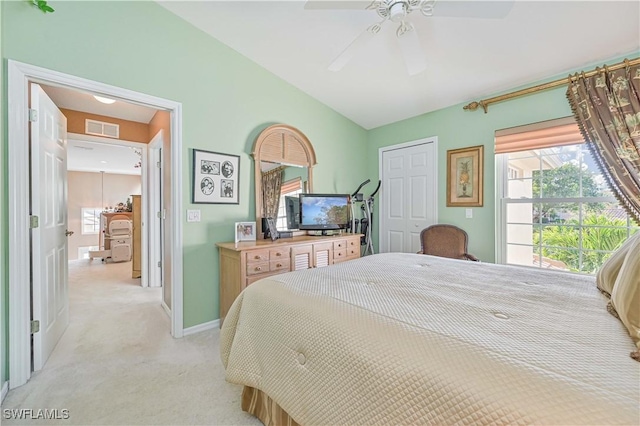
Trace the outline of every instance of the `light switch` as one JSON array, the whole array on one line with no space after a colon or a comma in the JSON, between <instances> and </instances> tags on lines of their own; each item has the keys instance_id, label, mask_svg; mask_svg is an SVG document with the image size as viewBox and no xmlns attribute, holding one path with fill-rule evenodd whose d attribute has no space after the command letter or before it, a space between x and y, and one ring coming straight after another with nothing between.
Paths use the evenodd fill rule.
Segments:
<instances>
[{"instance_id":1,"label":"light switch","mask_svg":"<svg viewBox=\"0 0 640 426\"><path fill-rule=\"evenodd\" d=\"M472 218L473 216L473 210L471 208L467 208L469 209L466 209L466 216L464 216L468 219Z\"/></svg>"},{"instance_id":2,"label":"light switch","mask_svg":"<svg viewBox=\"0 0 640 426\"><path fill-rule=\"evenodd\" d=\"M187 210L187 222L200 222L201 218L200 210Z\"/></svg>"}]
</instances>

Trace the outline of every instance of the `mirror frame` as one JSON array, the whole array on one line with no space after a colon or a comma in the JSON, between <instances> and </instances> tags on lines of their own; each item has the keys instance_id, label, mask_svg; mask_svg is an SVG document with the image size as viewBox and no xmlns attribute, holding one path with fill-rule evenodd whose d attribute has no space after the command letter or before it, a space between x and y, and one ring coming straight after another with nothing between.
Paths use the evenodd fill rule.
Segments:
<instances>
[{"instance_id":1,"label":"mirror frame","mask_svg":"<svg viewBox=\"0 0 640 426\"><path fill-rule=\"evenodd\" d=\"M264 232L262 228L262 174L261 165L262 161L280 164L286 166L293 166L306 167L308 171L307 189L309 193L313 193L313 167L317 164L314 148L304 133L292 126L284 124L278 124L267 127L259 134L254 144L252 155L254 159L255 177L255 199L257 239L263 239ZM293 231L304 234L304 231Z\"/></svg>"}]
</instances>

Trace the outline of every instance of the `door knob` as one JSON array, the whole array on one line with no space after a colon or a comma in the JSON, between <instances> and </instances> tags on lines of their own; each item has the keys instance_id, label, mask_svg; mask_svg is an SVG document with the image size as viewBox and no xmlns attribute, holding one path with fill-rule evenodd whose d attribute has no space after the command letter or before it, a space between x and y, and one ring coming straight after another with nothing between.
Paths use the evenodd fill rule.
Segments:
<instances>
[{"instance_id":1,"label":"door knob","mask_svg":"<svg viewBox=\"0 0 640 426\"><path fill-rule=\"evenodd\" d=\"M66 230L65 232L65 236L68 236L66 237L73 235L74 233L74 231L72 231Z\"/></svg>"}]
</instances>

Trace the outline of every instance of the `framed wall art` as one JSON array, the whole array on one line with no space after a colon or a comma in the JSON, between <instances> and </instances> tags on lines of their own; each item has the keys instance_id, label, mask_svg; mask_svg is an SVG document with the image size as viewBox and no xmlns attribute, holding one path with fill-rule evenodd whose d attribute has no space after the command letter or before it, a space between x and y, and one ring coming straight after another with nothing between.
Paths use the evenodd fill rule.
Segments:
<instances>
[{"instance_id":1,"label":"framed wall art","mask_svg":"<svg viewBox=\"0 0 640 426\"><path fill-rule=\"evenodd\" d=\"M193 177L192 200L193 204L200 204L204 203L215 204L239 204L239 167L240 157L236 155L232 155L193 149Z\"/></svg>"},{"instance_id":2,"label":"framed wall art","mask_svg":"<svg viewBox=\"0 0 640 426\"><path fill-rule=\"evenodd\" d=\"M480 145L466 148L451 150L447 150L447 207L483 207L483 156L484 146Z\"/></svg>"}]
</instances>

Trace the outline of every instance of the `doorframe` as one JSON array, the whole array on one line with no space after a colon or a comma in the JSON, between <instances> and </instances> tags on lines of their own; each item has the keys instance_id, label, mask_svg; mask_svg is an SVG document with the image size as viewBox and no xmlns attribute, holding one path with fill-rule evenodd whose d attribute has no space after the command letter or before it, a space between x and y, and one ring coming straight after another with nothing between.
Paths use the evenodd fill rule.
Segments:
<instances>
[{"instance_id":1,"label":"doorframe","mask_svg":"<svg viewBox=\"0 0 640 426\"><path fill-rule=\"evenodd\" d=\"M162 252L161 241L156 241L156 234L150 230L157 231L162 222L157 213L162 209L161 201L158 196L159 190L161 188L162 174L158 175L156 163L162 161L158 154L164 143L164 133L161 128L148 144L147 162L148 166L147 172L148 186L148 208L147 221L148 225L146 228L149 240L148 263L148 285L154 287L161 287L163 283L162 277L158 270L157 263L162 261ZM162 306L167 310L168 308L165 303L163 292L162 299ZM155 285L159 281L161 285Z\"/></svg>"},{"instance_id":2,"label":"doorframe","mask_svg":"<svg viewBox=\"0 0 640 426\"><path fill-rule=\"evenodd\" d=\"M147 158L148 146L144 143L131 141L120 139L113 139L105 137L75 133L67 133L67 140L71 139L73 140L128 147L138 148L142 150L141 167L141 217L146 219L147 215L149 198L147 194L148 192L147 177L149 168ZM150 248L150 244L148 232L148 226L146 226L146 220L143 220L141 234L142 239L141 254L141 286L145 287L149 286L148 255Z\"/></svg>"},{"instance_id":3,"label":"doorframe","mask_svg":"<svg viewBox=\"0 0 640 426\"><path fill-rule=\"evenodd\" d=\"M30 317L30 284L29 189L30 176L29 149L28 93L30 82L86 91L171 112L171 217L170 236L167 240L174 254L172 261L172 290L171 335L176 338L183 337L183 281L182 176L182 104L177 102L23 63L9 59L7 63L8 79L8 228L9 251L8 255L9 273L9 347L9 377L11 389L25 384L31 376Z\"/></svg>"},{"instance_id":4,"label":"doorframe","mask_svg":"<svg viewBox=\"0 0 640 426\"><path fill-rule=\"evenodd\" d=\"M437 167L439 164L438 157L439 153L438 148L438 136L432 136L430 137L424 138L379 148L378 152L379 162L378 175L380 180L384 183L383 166L383 154L387 152L408 148L420 145L433 143L435 154L435 163ZM378 215L378 252L381 253L382 241L382 234L383 216L382 214L385 210L384 197L381 197L380 202L380 212ZM438 171L436 166L436 171L434 175L434 183L436 198L433 203L435 206L435 217L436 223L438 222L439 210L439 205L438 201L440 196L438 184Z\"/></svg>"}]
</instances>

